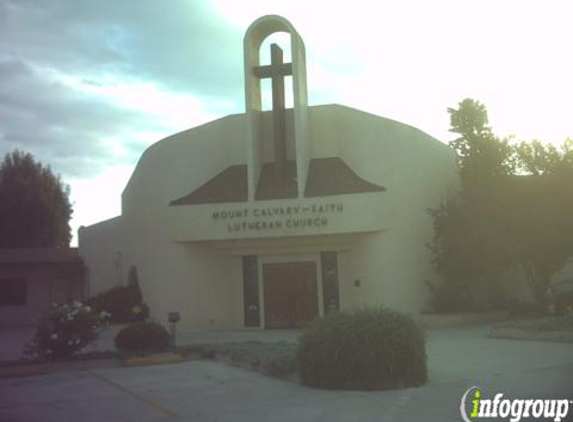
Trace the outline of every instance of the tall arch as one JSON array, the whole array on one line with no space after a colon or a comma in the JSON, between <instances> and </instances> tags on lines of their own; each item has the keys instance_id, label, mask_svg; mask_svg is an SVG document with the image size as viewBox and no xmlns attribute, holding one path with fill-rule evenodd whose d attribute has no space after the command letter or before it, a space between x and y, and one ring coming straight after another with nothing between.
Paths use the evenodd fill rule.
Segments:
<instances>
[{"instance_id":1,"label":"tall arch","mask_svg":"<svg viewBox=\"0 0 573 422\"><path fill-rule=\"evenodd\" d=\"M308 99L306 77L306 63L305 48L302 39L292 24L286 19L277 15L268 15L260 18L252 23L246 32L244 39L244 57L245 97L248 128L247 151L248 163L248 193L250 201L254 200L257 185L263 162L262 153L263 149L261 131L262 108L261 93L261 80L254 74L254 69L260 65L260 48L264 40L269 36L277 32L287 32L290 36L290 42L292 62L293 100L293 114L298 197L303 197L308 172L309 158L309 153L307 132L308 124Z\"/></svg>"}]
</instances>

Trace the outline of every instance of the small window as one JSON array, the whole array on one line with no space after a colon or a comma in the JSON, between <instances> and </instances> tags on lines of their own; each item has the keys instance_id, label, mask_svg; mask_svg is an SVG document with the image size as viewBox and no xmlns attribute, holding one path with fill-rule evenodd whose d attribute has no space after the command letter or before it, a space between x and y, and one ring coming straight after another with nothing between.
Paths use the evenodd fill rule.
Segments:
<instances>
[{"instance_id":1,"label":"small window","mask_svg":"<svg viewBox=\"0 0 573 422\"><path fill-rule=\"evenodd\" d=\"M0 306L21 306L26 304L27 288L25 279L17 279L11 278L9 279L0 279Z\"/></svg>"}]
</instances>

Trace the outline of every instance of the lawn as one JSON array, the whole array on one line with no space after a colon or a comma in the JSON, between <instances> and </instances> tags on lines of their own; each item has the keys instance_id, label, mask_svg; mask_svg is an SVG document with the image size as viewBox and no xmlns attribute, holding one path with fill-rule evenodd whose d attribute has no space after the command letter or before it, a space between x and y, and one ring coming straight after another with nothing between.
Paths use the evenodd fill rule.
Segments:
<instances>
[{"instance_id":1,"label":"lawn","mask_svg":"<svg viewBox=\"0 0 573 422\"><path fill-rule=\"evenodd\" d=\"M573 332L573 315L568 315L564 316L551 316L536 318L507 321L496 325L495 328L505 328L518 329L530 331L562 331Z\"/></svg>"},{"instance_id":2,"label":"lawn","mask_svg":"<svg viewBox=\"0 0 573 422\"><path fill-rule=\"evenodd\" d=\"M224 360L236 365L259 371L271 376L282 378L287 378L292 377L297 371L296 354L297 343L281 341L281 342L270 343L255 341L248 341L246 342L229 342L218 344L203 344L184 346L176 348L175 352L180 354L185 357L195 355L203 358L220 359Z\"/></svg>"}]
</instances>

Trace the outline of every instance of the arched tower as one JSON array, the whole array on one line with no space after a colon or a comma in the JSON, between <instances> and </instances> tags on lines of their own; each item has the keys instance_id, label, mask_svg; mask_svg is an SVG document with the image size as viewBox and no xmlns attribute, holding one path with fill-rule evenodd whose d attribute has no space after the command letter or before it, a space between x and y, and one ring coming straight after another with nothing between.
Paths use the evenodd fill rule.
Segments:
<instances>
[{"instance_id":1,"label":"arched tower","mask_svg":"<svg viewBox=\"0 0 573 422\"><path fill-rule=\"evenodd\" d=\"M284 92L284 77L292 74L293 98L293 132L296 167L296 179L297 197L303 198L309 165L309 152L307 132L308 120L308 99L306 79L306 64L304 43L292 24L284 18L276 15L267 15L258 19L249 26L244 38L244 64L246 109L248 126L247 149L248 179L248 197L250 202L254 200L263 164L263 142L274 142L274 172L277 185L289 183L285 179L286 151ZM274 44L271 48L271 64L267 66L260 66L260 48L265 38L277 32L287 32L290 36L290 43L292 63L283 63L281 49ZM271 78L273 89L273 124L272 139L264 139L262 126L261 78Z\"/></svg>"}]
</instances>

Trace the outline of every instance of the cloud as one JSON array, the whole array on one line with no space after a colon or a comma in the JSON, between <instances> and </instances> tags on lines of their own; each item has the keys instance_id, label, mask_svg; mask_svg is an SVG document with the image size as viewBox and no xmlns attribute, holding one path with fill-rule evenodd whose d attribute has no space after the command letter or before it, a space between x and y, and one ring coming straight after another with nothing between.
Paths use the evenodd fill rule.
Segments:
<instances>
[{"instance_id":1,"label":"cloud","mask_svg":"<svg viewBox=\"0 0 573 422\"><path fill-rule=\"evenodd\" d=\"M16 149L30 152L45 165L49 165L72 187L71 198L75 208L72 227L110 217L118 212L120 193L141 154L148 145L166 136L226 114L242 111L242 30L230 26L203 1L171 0L163 3L152 0L122 1L100 0L0 0L0 155Z\"/></svg>"},{"instance_id":2,"label":"cloud","mask_svg":"<svg viewBox=\"0 0 573 422\"><path fill-rule=\"evenodd\" d=\"M206 2L177 0L161 2L155 0L121 1L56 0L44 1L9 0L1 5L0 13L3 17L0 44L0 51L17 56L24 56L69 72L86 74L117 73L140 79L160 81L168 90L186 90L192 94L227 95L241 86L241 34L225 26L224 22L208 9Z\"/></svg>"},{"instance_id":3,"label":"cloud","mask_svg":"<svg viewBox=\"0 0 573 422\"><path fill-rule=\"evenodd\" d=\"M240 110L242 102L241 45L241 37L222 27L223 23L207 9L204 2L139 0L135 2L71 0L32 1L28 0L4 0L0 5L0 134L2 153L14 148L29 150L52 164L58 171L73 177L86 177L97 174L110 165L133 164L150 141L183 129L210 117ZM181 118L186 110L189 116L186 122Z\"/></svg>"},{"instance_id":4,"label":"cloud","mask_svg":"<svg viewBox=\"0 0 573 422\"><path fill-rule=\"evenodd\" d=\"M0 60L0 76L3 82L0 86L0 136L3 142L0 151L4 153L16 148L33 152L37 156L46 160L59 172L72 176L87 176L98 172L111 162L134 161L146 144L133 145L123 158L108 147L111 141L135 127L160 127L160 122L149 121L149 117L145 113L119 107L110 100L99 96L81 93L60 81L57 73L39 70L20 60Z\"/></svg>"}]
</instances>

